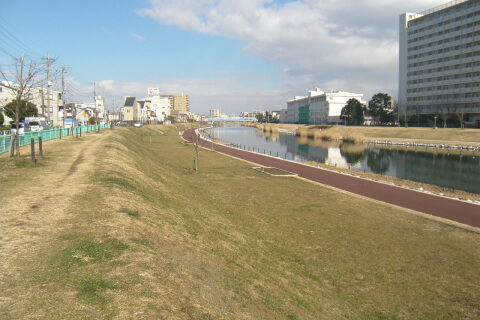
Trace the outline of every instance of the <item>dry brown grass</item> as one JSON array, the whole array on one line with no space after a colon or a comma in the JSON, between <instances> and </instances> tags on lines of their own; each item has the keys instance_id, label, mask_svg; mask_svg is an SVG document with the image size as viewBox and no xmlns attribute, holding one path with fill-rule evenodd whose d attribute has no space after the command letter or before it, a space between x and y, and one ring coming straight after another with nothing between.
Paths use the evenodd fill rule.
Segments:
<instances>
[{"instance_id":1,"label":"dry brown grass","mask_svg":"<svg viewBox=\"0 0 480 320\"><path fill-rule=\"evenodd\" d=\"M210 151L200 150L199 172L193 172L194 147L182 144L172 126L153 127L152 142L146 128L121 128L103 135L91 134L79 140L59 141L47 144L47 158L36 167L18 168L2 156L0 164L9 171L0 177L2 202L0 221L2 225L0 319L130 319L340 319L345 318L374 319L434 319L440 315L450 318L477 318L480 312L479 295L480 235L393 207L292 178L276 178L251 170L251 165Z\"/></svg>"},{"instance_id":2,"label":"dry brown grass","mask_svg":"<svg viewBox=\"0 0 480 320\"><path fill-rule=\"evenodd\" d=\"M341 139L345 142L358 143L364 143L366 139L365 138L362 133L357 130L351 129L347 130L343 133L343 139Z\"/></svg>"},{"instance_id":3,"label":"dry brown grass","mask_svg":"<svg viewBox=\"0 0 480 320\"><path fill-rule=\"evenodd\" d=\"M480 130L476 129L462 129L438 128L435 130L431 128L418 128L412 127L408 128L398 127L379 127L357 126L328 126L310 125L310 126L291 124L268 124L272 128L269 130L274 130L273 127L281 128L293 132L300 136L310 136L314 138L321 138L336 141L342 136L349 141L359 143L368 139L388 140L390 139L414 142L424 140L434 140L446 144L457 144L461 141L463 145L471 145L480 146ZM255 126L255 124L245 124L248 126ZM318 133L319 129L323 133Z\"/></svg>"},{"instance_id":4,"label":"dry brown grass","mask_svg":"<svg viewBox=\"0 0 480 320\"><path fill-rule=\"evenodd\" d=\"M338 128L342 134L349 130L354 130L368 139L375 138L380 140L386 138L413 140L435 140L453 143L454 142L471 142L480 144L480 130L476 129L461 129L439 128L435 130L431 128L417 128L411 127L407 128L399 127L370 127L366 126L348 127L339 126Z\"/></svg>"},{"instance_id":5,"label":"dry brown grass","mask_svg":"<svg viewBox=\"0 0 480 320\"><path fill-rule=\"evenodd\" d=\"M295 132L296 136L301 137L308 137L308 128L303 126L302 127L298 127Z\"/></svg>"}]
</instances>

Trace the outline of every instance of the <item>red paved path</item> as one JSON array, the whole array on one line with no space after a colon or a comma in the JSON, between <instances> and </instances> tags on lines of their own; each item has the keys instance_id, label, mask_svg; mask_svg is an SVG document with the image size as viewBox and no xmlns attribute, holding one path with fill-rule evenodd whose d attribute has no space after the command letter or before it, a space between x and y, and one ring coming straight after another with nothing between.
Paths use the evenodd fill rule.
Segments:
<instances>
[{"instance_id":1,"label":"red paved path","mask_svg":"<svg viewBox=\"0 0 480 320\"><path fill-rule=\"evenodd\" d=\"M294 162L229 147L223 145L215 144L214 150L225 154L256 163L262 166L274 167L295 173L300 177L323 184L384 202L428 214L447 219L471 226L480 228L480 206L474 204L415 191L381 183L337 173L309 166ZM196 133L192 129L184 132L183 135L184 139L193 142ZM211 142L200 139L200 146L211 149Z\"/></svg>"}]
</instances>

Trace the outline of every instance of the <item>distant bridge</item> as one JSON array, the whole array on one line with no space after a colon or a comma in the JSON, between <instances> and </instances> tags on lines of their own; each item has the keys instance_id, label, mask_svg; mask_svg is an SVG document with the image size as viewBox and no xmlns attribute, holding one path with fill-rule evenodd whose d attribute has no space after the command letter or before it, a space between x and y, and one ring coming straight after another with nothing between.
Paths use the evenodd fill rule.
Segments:
<instances>
[{"instance_id":1,"label":"distant bridge","mask_svg":"<svg viewBox=\"0 0 480 320\"><path fill-rule=\"evenodd\" d=\"M207 118L206 121L211 122L257 122L258 120L254 117L214 117L212 118Z\"/></svg>"}]
</instances>

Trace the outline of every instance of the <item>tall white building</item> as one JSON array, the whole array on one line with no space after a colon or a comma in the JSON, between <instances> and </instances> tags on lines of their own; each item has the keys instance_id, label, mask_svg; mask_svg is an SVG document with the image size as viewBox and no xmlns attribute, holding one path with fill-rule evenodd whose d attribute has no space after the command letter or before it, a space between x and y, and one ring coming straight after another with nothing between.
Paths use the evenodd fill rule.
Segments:
<instances>
[{"instance_id":1,"label":"tall white building","mask_svg":"<svg viewBox=\"0 0 480 320\"><path fill-rule=\"evenodd\" d=\"M309 91L307 96L298 96L287 102L287 123L312 124L336 124L341 123L340 117L342 108L346 105L349 99L356 99L365 105L365 101L362 101L363 94L359 94L339 91L335 91L327 93L317 88L313 91Z\"/></svg>"},{"instance_id":2,"label":"tall white building","mask_svg":"<svg viewBox=\"0 0 480 320\"><path fill-rule=\"evenodd\" d=\"M220 110L218 109L211 109L210 112L210 118L216 118L220 117Z\"/></svg>"},{"instance_id":3,"label":"tall white building","mask_svg":"<svg viewBox=\"0 0 480 320\"><path fill-rule=\"evenodd\" d=\"M420 13L405 13L400 16L399 84L398 104L401 109L407 108L408 115L435 114L447 113L452 114L464 113L469 115L471 122L480 122L480 0L456 0Z\"/></svg>"}]
</instances>

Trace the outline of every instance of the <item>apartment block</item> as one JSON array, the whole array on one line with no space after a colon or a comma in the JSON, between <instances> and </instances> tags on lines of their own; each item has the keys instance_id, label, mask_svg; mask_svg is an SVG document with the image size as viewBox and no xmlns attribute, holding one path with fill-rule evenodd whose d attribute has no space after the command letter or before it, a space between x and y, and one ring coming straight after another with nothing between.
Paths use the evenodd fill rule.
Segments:
<instances>
[{"instance_id":1,"label":"apartment block","mask_svg":"<svg viewBox=\"0 0 480 320\"><path fill-rule=\"evenodd\" d=\"M172 110L178 111L179 114L186 114L190 112L188 95L181 93L183 94L167 94L159 95L160 98L168 98L170 102L171 107L171 111Z\"/></svg>"},{"instance_id":2,"label":"apartment block","mask_svg":"<svg viewBox=\"0 0 480 320\"><path fill-rule=\"evenodd\" d=\"M408 115L467 114L470 122L480 124L480 0L455 0L420 13L405 13L400 16L399 33L399 89L398 104L401 109L407 108Z\"/></svg>"}]
</instances>

